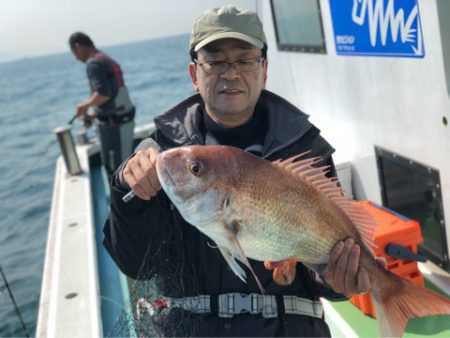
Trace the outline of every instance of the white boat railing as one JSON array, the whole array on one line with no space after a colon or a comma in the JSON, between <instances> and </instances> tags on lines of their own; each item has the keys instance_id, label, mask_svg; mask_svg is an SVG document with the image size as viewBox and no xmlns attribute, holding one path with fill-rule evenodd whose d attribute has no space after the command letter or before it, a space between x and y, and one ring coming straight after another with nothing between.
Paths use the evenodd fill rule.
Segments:
<instances>
[{"instance_id":1,"label":"white boat railing","mask_svg":"<svg viewBox=\"0 0 450 338\"><path fill-rule=\"evenodd\" d=\"M89 157L99 152L99 144L95 143L76 147L82 171L79 175L73 176L68 173L62 157L59 157L56 164L55 179L50 216L38 318L36 333L36 337L87 337L91 338L103 336L100 303L100 293L95 235L94 215L90 177ZM154 128L153 123L135 128L135 138L146 138Z\"/></svg>"},{"instance_id":2,"label":"white boat railing","mask_svg":"<svg viewBox=\"0 0 450 338\"><path fill-rule=\"evenodd\" d=\"M77 151L83 173L76 176L69 175L61 157L57 161L48 234L38 320L36 333L36 337L102 337L102 332L96 254L90 182L90 172L88 155L90 146L80 146Z\"/></svg>"}]
</instances>

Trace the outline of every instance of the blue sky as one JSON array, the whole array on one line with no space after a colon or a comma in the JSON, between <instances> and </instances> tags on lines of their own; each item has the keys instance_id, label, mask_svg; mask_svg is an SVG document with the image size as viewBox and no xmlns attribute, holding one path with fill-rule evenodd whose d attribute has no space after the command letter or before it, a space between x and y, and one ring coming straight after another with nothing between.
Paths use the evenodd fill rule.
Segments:
<instances>
[{"instance_id":1,"label":"blue sky","mask_svg":"<svg viewBox=\"0 0 450 338\"><path fill-rule=\"evenodd\" d=\"M191 26L194 19L205 10L211 8L230 3L243 8L255 9L255 0L237 0L230 2L230 0L0 0L0 60L37 56L68 51L67 39L75 31L83 31L92 37L97 46L106 46L129 42L138 41L190 32Z\"/></svg>"}]
</instances>

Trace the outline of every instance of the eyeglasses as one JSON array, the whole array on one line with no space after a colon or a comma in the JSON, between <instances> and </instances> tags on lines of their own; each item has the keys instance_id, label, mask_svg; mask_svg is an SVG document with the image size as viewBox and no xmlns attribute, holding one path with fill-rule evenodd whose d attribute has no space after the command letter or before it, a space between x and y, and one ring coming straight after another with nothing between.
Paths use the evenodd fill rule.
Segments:
<instances>
[{"instance_id":1,"label":"eyeglasses","mask_svg":"<svg viewBox=\"0 0 450 338\"><path fill-rule=\"evenodd\" d=\"M233 66L237 71L242 72L249 72L257 69L260 63L265 60L265 57L260 57L256 58L242 59L231 63L224 61L206 61L201 63L196 59L193 60L196 64L202 68L207 74L222 74L228 71Z\"/></svg>"}]
</instances>

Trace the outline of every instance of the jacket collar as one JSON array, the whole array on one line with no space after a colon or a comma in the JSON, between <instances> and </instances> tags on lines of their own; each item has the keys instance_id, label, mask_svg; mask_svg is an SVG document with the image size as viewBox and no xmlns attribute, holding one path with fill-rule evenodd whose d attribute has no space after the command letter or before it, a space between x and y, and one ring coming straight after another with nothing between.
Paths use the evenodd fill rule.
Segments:
<instances>
[{"instance_id":1,"label":"jacket collar","mask_svg":"<svg viewBox=\"0 0 450 338\"><path fill-rule=\"evenodd\" d=\"M263 90L255 108L261 112L266 116L268 125L268 132L263 147L262 156L267 157L279 150L293 143L306 133L312 125L308 120L308 116L283 98L267 90ZM201 116L204 104L200 94L196 94L179 103L179 104L154 118L156 127L170 140L177 145L205 144L204 138L200 131Z\"/></svg>"},{"instance_id":2,"label":"jacket collar","mask_svg":"<svg viewBox=\"0 0 450 338\"><path fill-rule=\"evenodd\" d=\"M198 144L202 144L203 138L200 132L200 123L202 118L201 113L203 105L203 101L200 94L195 94L181 102L177 105L165 112L159 115L154 118L155 125L163 134L163 135L176 144L181 145Z\"/></svg>"}]
</instances>

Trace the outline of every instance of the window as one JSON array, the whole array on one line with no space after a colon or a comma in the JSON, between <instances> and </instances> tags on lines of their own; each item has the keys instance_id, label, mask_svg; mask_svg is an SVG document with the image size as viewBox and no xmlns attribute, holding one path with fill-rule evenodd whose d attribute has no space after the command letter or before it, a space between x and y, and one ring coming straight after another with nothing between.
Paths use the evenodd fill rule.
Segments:
<instances>
[{"instance_id":1,"label":"window","mask_svg":"<svg viewBox=\"0 0 450 338\"><path fill-rule=\"evenodd\" d=\"M326 53L326 47L323 32L319 0L271 0L272 12L278 48L280 50L319 53Z\"/></svg>"},{"instance_id":2,"label":"window","mask_svg":"<svg viewBox=\"0 0 450 338\"><path fill-rule=\"evenodd\" d=\"M377 162L382 194L383 205L396 212L420 223L422 235L425 241L419 247L419 251L424 254L433 262L444 269L450 272L450 264L448 255L443 206L439 173L437 170L395 154L379 147L376 147Z\"/></svg>"}]
</instances>

